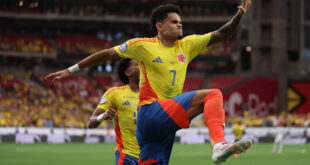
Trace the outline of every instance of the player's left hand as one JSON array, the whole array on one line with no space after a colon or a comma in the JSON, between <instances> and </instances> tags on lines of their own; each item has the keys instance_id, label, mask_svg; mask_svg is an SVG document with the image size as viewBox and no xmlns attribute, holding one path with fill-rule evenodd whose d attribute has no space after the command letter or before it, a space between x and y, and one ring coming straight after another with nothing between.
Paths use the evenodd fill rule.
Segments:
<instances>
[{"instance_id":1,"label":"player's left hand","mask_svg":"<svg viewBox=\"0 0 310 165\"><path fill-rule=\"evenodd\" d=\"M242 3L242 5L240 6L238 6L238 8L241 13L242 14L246 13L251 4L251 0L243 0Z\"/></svg>"}]
</instances>

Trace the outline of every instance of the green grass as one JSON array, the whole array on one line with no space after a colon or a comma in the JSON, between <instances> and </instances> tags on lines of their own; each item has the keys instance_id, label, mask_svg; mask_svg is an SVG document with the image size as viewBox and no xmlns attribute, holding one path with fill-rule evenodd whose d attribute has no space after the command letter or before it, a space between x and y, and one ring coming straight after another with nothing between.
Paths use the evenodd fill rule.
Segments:
<instances>
[{"instance_id":1,"label":"green grass","mask_svg":"<svg viewBox=\"0 0 310 165\"><path fill-rule=\"evenodd\" d=\"M84 144L80 143L62 144L26 144L0 143L0 165L114 165L114 144ZM304 145L286 145L282 154L269 154L273 144L254 144L251 149L244 154L241 154L239 158L233 157L227 160L226 164L233 165L310 165L310 144ZM170 165L212 165L210 146L209 144L189 145L176 143L174 146L170 161Z\"/></svg>"}]
</instances>

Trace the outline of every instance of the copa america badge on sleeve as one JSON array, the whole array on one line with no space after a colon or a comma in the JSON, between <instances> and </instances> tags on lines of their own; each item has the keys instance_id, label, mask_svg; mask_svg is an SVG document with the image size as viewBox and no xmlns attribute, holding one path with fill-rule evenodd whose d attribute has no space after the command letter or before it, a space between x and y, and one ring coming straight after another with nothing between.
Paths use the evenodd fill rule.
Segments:
<instances>
[{"instance_id":1,"label":"copa america badge on sleeve","mask_svg":"<svg viewBox=\"0 0 310 165\"><path fill-rule=\"evenodd\" d=\"M102 97L100 100L99 104L105 104L107 100L107 98L106 97Z\"/></svg>"},{"instance_id":2,"label":"copa america badge on sleeve","mask_svg":"<svg viewBox=\"0 0 310 165\"><path fill-rule=\"evenodd\" d=\"M124 53L125 52L127 51L127 43L122 43L124 44L121 44L119 48L120 52Z\"/></svg>"}]
</instances>

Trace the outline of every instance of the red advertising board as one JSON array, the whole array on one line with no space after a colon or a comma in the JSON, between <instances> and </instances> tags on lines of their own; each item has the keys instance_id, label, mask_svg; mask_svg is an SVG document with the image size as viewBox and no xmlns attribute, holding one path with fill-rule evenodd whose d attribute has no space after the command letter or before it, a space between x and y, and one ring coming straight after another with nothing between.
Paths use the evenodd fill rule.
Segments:
<instances>
[{"instance_id":1,"label":"red advertising board","mask_svg":"<svg viewBox=\"0 0 310 165\"><path fill-rule=\"evenodd\" d=\"M232 77L228 77L224 78L222 76L219 80L226 82L235 82L230 85L226 84L225 89L222 88L224 100L224 109L226 110L227 114L231 116L236 115L241 115L243 111L247 111L252 114L256 114L260 116L264 116L278 112L278 100L277 102L278 87L277 78L265 77L260 76L252 79L247 79L237 78L241 81L236 81L236 78ZM213 87L218 87L215 85L213 85ZM216 84L216 82L210 82ZM221 82L217 84L222 84Z\"/></svg>"}]
</instances>

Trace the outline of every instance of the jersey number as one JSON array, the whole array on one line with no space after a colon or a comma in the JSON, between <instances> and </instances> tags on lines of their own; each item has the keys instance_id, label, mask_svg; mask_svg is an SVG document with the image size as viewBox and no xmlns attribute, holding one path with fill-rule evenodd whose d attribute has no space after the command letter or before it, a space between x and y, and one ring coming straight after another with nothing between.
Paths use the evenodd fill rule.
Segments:
<instances>
[{"instance_id":1,"label":"jersey number","mask_svg":"<svg viewBox=\"0 0 310 165\"><path fill-rule=\"evenodd\" d=\"M173 87L175 83L176 71L175 70L171 70L169 71L173 74L173 78L172 85Z\"/></svg>"}]
</instances>

